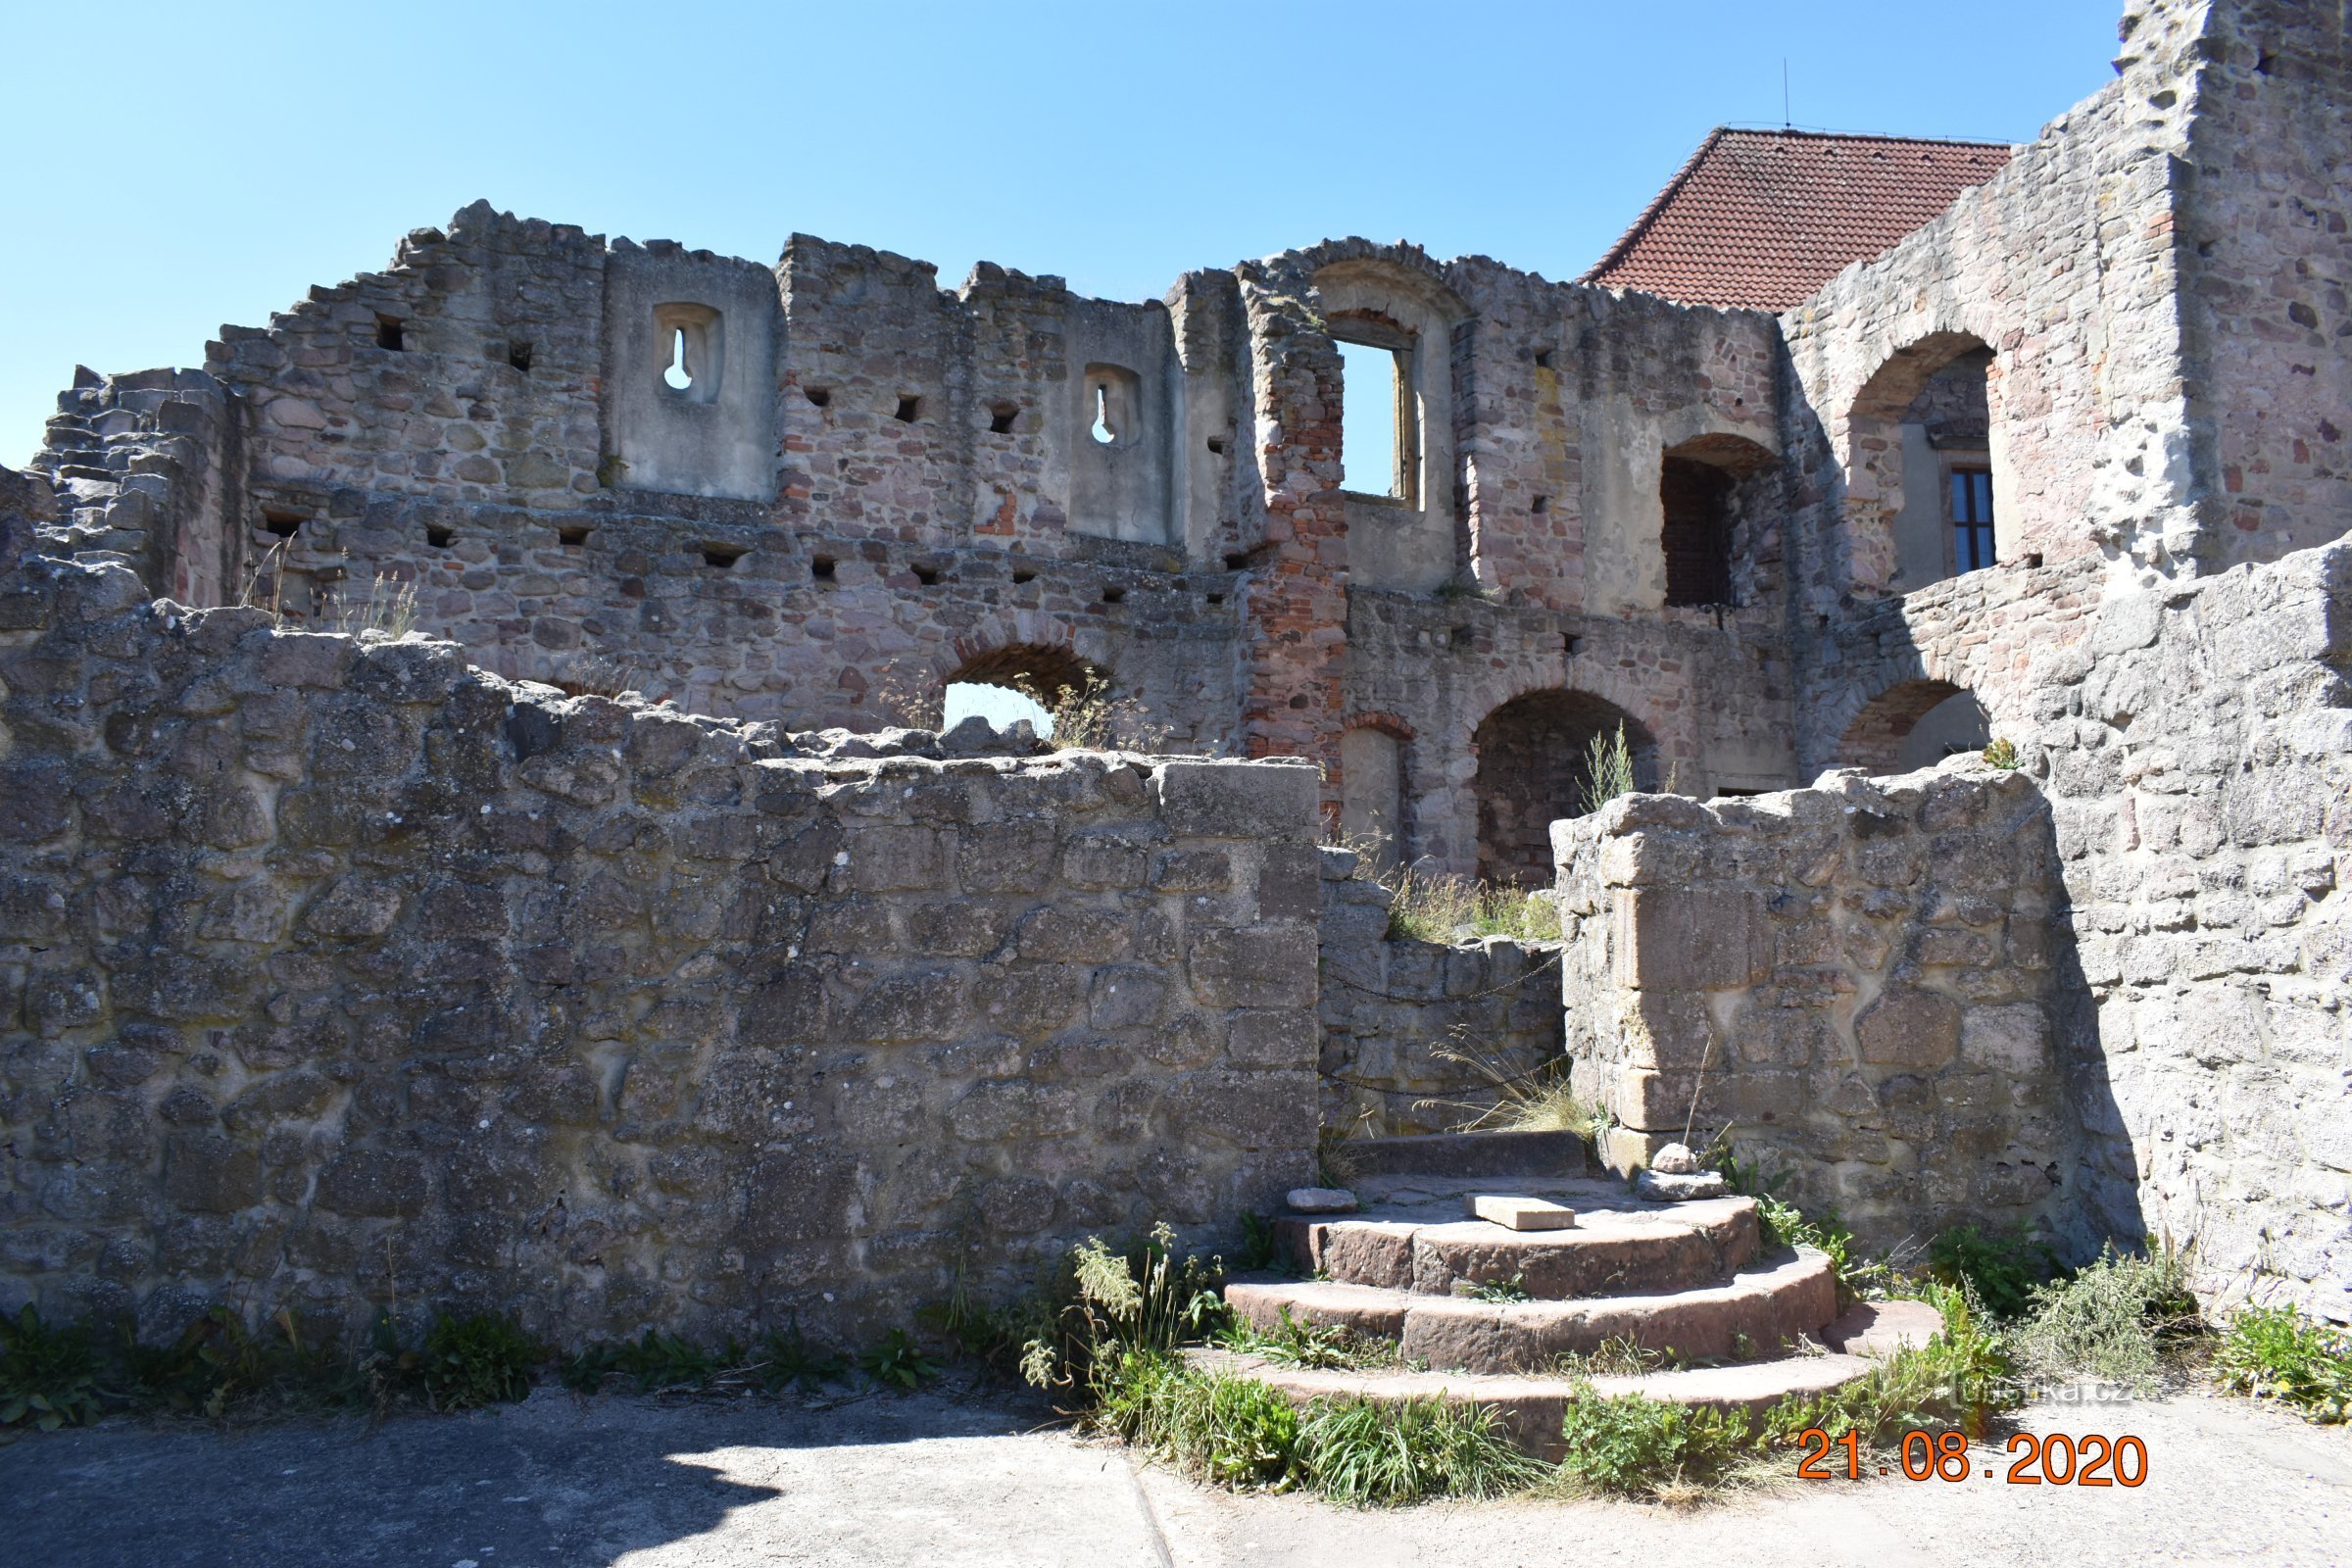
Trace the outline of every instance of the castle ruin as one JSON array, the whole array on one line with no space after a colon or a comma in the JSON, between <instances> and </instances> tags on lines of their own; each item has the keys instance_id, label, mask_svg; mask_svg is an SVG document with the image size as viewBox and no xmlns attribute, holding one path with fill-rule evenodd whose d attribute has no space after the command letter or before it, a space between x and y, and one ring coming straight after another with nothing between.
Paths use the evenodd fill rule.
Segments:
<instances>
[{"instance_id":1,"label":"castle ruin","mask_svg":"<svg viewBox=\"0 0 2352 1568\"><path fill-rule=\"evenodd\" d=\"M1311 1176L1338 972L1394 997L1407 969L1323 842L1344 833L1382 858L1560 892L1567 934L1545 1013L1628 1169L1698 1118L1790 1168L1796 1193L1889 1240L1971 1216L2036 1223L2080 1256L2109 1238L2194 1243L2203 1286L2352 1318L2352 206L2335 167L2352 138L2352 45L2338 17L2278 0L2133 0L2111 83L2020 147L1723 130L1586 279L1349 238L1181 276L1160 301L1107 302L985 264L954 290L910 259L794 234L774 267L471 208L401 241L394 262L208 345L203 368L81 378L26 474L1 476L0 1275L10 1298L166 1319L227 1295L344 1310L386 1292L524 1304L551 1331L890 1317L967 1267L1006 1280L1072 1236L1158 1216L1214 1227ZM935 726L951 681L1067 688L1099 676L1122 703L1121 752L1036 754ZM1584 813L1584 748L1623 726L1643 794ZM1454 955L1414 995L1446 1005L1524 958ZM1756 180L1806 198L1801 233L1740 207ZM343 634L398 592L425 639Z\"/></svg>"}]
</instances>

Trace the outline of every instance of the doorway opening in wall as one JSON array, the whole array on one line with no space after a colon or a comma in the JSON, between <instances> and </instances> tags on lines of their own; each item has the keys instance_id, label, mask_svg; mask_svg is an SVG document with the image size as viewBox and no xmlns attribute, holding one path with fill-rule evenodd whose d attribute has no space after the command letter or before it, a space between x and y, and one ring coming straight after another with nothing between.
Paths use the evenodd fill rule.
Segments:
<instances>
[{"instance_id":1,"label":"doorway opening in wall","mask_svg":"<svg viewBox=\"0 0 2352 1568\"><path fill-rule=\"evenodd\" d=\"M1736 606L1733 573L1735 536L1744 511L1755 506L1753 477L1773 468L1773 455L1758 443L1736 435L1710 434L1685 441L1663 453L1660 466L1661 543L1667 606L1696 608Z\"/></svg>"},{"instance_id":2,"label":"doorway opening in wall","mask_svg":"<svg viewBox=\"0 0 2352 1568\"><path fill-rule=\"evenodd\" d=\"M1359 497L1415 504L1418 463L1411 380L1411 336L1381 321L1351 319L1331 328L1342 363L1341 431L1344 490Z\"/></svg>"},{"instance_id":3,"label":"doorway opening in wall","mask_svg":"<svg viewBox=\"0 0 2352 1568\"><path fill-rule=\"evenodd\" d=\"M1492 883L1543 888L1552 882L1549 825L1553 820L1587 814L1593 784L1590 764L1592 742L1613 738L1621 724L1631 756L1635 788L1654 790L1657 780L1655 738L1639 720L1605 700L1584 692L1554 689L1525 694L1495 708L1475 730L1472 743L1477 761L1475 784L1479 830L1478 876Z\"/></svg>"},{"instance_id":4,"label":"doorway opening in wall","mask_svg":"<svg viewBox=\"0 0 2352 1568\"><path fill-rule=\"evenodd\" d=\"M1898 683L1866 703L1847 725L1837 750L1837 764L1864 768L1875 775L1892 774L1934 765L1947 756L1981 751L1991 743L1990 722L1986 710L1974 694L1950 682L1924 678Z\"/></svg>"}]
</instances>

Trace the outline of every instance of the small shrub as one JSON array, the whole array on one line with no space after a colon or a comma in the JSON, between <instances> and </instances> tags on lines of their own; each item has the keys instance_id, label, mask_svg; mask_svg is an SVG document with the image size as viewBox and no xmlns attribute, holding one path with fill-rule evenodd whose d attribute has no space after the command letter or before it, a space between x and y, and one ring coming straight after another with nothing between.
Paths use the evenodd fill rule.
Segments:
<instances>
[{"instance_id":1,"label":"small shrub","mask_svg":"<svg viewBox=\"0 0 2352 1568\"><path fill-rule=\"evenodd\" d=\"M45 1323L29 1301L13 1320L0 1316L0 1428L27 1425L46 1431L95 1421L101 1410L99 1392L101 1361L84 1326L53 1327Z\"/></svg>"},{"instance_id":2,"label":"small shrub","mask_svg":"<svg viewBox=\"0 0 2352 1568\"><path fill-rule=\"evenodd\" d=\"M1588 744L1586 758L1587 780L1583 790L1584 811L1588 814L1597 811L1609 802L1636 791L1634 760L1626 737L1624 725L1620 722L1612 735L1595 734Z\"/></svg>"},{"instance_id":3,"label":"small shrub","mask_svg":"<svg viewBox=\"0 0 2352 1568\"><path fill-rule=\"evenodd\" d=\"M419 1356L400 1347L396 1327L387 1313L377 1312L365 1349L350 1355L332 1336L308 1335L293 1308L280 1308L258 1333L248 1329L241 1315L222 1305L197 1318L168 1347L150 1347L126 1340L123 1353L127 1398L174 1412L218 1418L272 1399L296 1405L346 1407L371 1404L380 1408L416 1387Z\"/></svg>"},{"instance_id":4,"label":"small shrub","mask_svg":"<svg viewBox=\"0 0 2352 1568\"><path fill-rule=\"evenodd\" d=\"M1120 1350L1172 1354L1180 1345L1222 1327L1226 1308L1215 1291L1223 1276L1220 1265L1188 1255L1179 1264L1174 1256L1175 1232L1162 1222L1124 1253L1112 1251L1100 1238L1090 1238L1067 1256L1076 1298L1056 1315L1050 1329L1027 1342L1020 1361L1023 1378L1040 1389L1065 1391L1092 1386L1098 1367L1116 1365Z\"/></svg>"},{"instance_id":5,"label":"small shrub","mask_svg":"<svg viewBox=\"0 0 2352 1568\"><path fill-rule=\"evenodd\" d=\"M1984 761L1997 768L2013 771L2021 765L2021 759L2017 748L2013 742L2005 738L1995 738L1986 746L1982 755Z\"/></svg>"},{"instance_id":6,"label":"small shrub","mask_svg":"<svg viewBox=\"0 0 2352 1568\"><path fill-rule=\"evenodd\" d=\"M2248 1306L2238 1311L2230 1321L2215 1353L2215 1371L2226 1388L2286 1403L2315 1423L2337 1424L2352 1419L2352 1333L2307 1318L2288 1306Z\"/></svg>"},{"instance_id":7,"label":"small shrub","mask_svg":"<svg viewBox=\"0 0 2352 1568\"><path fill-rule=\"evenodd\" d=\"M878 1384L898 1390L902 1394L913 1392L939 1375L942 1368L925 1354L904 1328L892 1328L880 1343L858 1356L858 1367Z\"/></svg>"},{"instance_id":8,"label":"small shrub","mask_svg":"<svg viewBox=\"0 0 2352 1568\"><path fill-rule=\"evenodd\" d=\"M1288 1490L1301 1480L1298 1451L1300 1422L1298 1410L1275 1390L1252 1380L1194 1372L1166 1352L1120 1348L1102 1363L1097 1386L1102 1399L1093 1419L1139 1449L1168 1463L1190 1477L1243 1489Z\"/></svg>"},{"instance_id":9,"label":"small shrub","mask_svg":"<svg viewBox=\"0 0 2352 1568\"><path fill-rule=\"evenodd\" d=\"M2026 1318L2011 1336L2020 1362L2042 1376L2090 1375L2146 1392L2154 1388L2163 1343L2192 1334L2202 1325L2197 1303L2186 1285L2186 1264L2179 1254L2165 1250L2142 1258L2121 1254L2111 1248L2072 1278L2034 1288Z\"/></svg>"},{"instance_id":10,"label":"small shrub","mask_svg":"<svg viewBox=\"0 0 2352 1568\"><path fill-rule=\"evenodd\" d=\"M1334 1501L1351 1505L1397 1506L1433 1497L1492 1498L1526 1490L1547 1476L1548 1468L1525 1454L1508 1439L1490 1412L1465 1403L1435 1399L1383 1403L1364 1400L1317 1401L1297 1437L1304 1467L1314 1484Z\"/></svg>"},{"instance_id":11,"label":"small shrub","mask_svg":"<svg viewBox=\"0 0 2352 1568\"><path fill-rule=\"evenodd\" d=\"M434 1408L441 1410L465 1409L527 1397L533 1369L547 1352L506 1315L479 1313L461 1318L439 1317L430 1325L421 1348L420 1374L423 1388Z\"/></svg>"},{"instance_id":12,"label":"small shrub","mask_svg":"<svg viewBox=\"0 0 2352 1568\"><path fill-rule=\"evenodd\" d=\"M1567 1450L1561 1468L1566 1476L1591 1491L1651 1496L1715 1477L1730 1465L1749 1443L1749 1421L1744 1412L1724 1413L1701 1407L1688 1407L1630 1394L1602 1398L1588 1386L1569 1405L1562 1425Z\"/></svg>"},{"instance_id":13,"label":"small shrub","mask_svg":"<svg viewBox=\"0 0 2352 1568\"><path fill-rule=\"evenodd\" d=\"M2006 1229L1988 1234L1974 1226L1953 1227L1936 1236L1930 1245L1929 1259L1935 1278L1945 1285L1967 1286L1994 1316L2007 1319L2021 1315L2031 1305L2035 1288L2060 1274L2059 1260L2050 1248L2031 1235L2023 1221Z\"/></svg>"}]
</instances>

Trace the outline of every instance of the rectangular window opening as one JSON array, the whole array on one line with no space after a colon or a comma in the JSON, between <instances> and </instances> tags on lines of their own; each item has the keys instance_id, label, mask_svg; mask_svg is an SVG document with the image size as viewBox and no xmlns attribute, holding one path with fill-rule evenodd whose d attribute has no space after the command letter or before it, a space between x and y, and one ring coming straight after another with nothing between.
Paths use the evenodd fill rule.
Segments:
<instances>
[{"instance_id":1,"label":"rectangular window opening","mask_svg":"<svg viewBox=\"0 0 2352 1568\"><path fill-rule=\"evenodd\" d=\"M992 406L990 427L991 433L1002 434L1013 433L1019 411L1017 405L1002 403Z\"/></svg>"},{"instance_id":2,"label":"rectangular window opening","mask_svg":"<svg viewBox=\"0 0 2352 1568\"><path fill-rule=\"evenodd\" d=\"M454 543L454 530L448 526L427 524L425 531L427 547L437 549L450 549Z\"/></svg>"},{"instance_id":3,"label":"rectangular window opening","mask_svg":"<svg viewBox=\"0 0 2352 1568\"><path fill-rule=\"evenodd\" d=\"M1105 587L1102 595L1102 602L1105 604L1118 604L1123 602L1126 597L1126 589L1122 587Z\"/></svg>"},{"instance_id":4,"label":"rectangular window opening","mask_svg":"<svg viewBox=\"0 0 2352 1568\"><path fill-rule=\"evenodd\" d=\"M919 584L926 586L936 586L941 579L941 572L936 566L917 564L911 568Z\"/></svg>"},{"instance_id":5,"label":"rectangular window opening","mask_svg":"<svg viewBox=\"0 0 2352 1568\"><path fill-rule=\"evenodd\" d=\"M1392 348L1342 341L1337 344L1342 360L1342 427L1343 488L1357 495L1410 501L1410 433L1406 426L1406 369L1404 353Z\"/></svg>"},{"instance_id":6,"label":"rectangular window opening","mask_svg":"<svg viewBox=\"0 0 2352 1568\"><path fill-rule=\"evenodd\" d=\"M898 400L894 416L901 422L914 422L919 416L921 399L916 396L901 396Z\"/></svg>"},{"instance_id":7,"label":"rectangular window opening","mask_svg":"<svg viewBox=\"0 0 2352 1568\"><path fill-rule=\"evenodd\" d=\"M817 581L830 582L836 580L836 564L833 559L819 556L812 559L810 567L812 578Z\"/></svg>"},{"instance_id":8,"label":"rectangular window opening","mask_svg":"<svg viewBox=\"0 0 2352 1568\"><path fill-rule=\"evenodd\" d=\"M1011 580L1013 584L1018 585L1033 581L1037 575L1036 570L1016 567L1011 574Z\"/></svg>"},{"instance_id":9,"label":"rectangular window opening","mask_svg":"<svg viewBox=\"0 0 2352 1568\"><path fill-rule=\"evenodd\" d=\"M811 386L804 389L804 396L810 405L819 409L828 408L831 398L831 389L820 386Z\"/></svg>"},{"instance_id":10,"label":"rectangular window opening","mask_svg":"<svg viewBox=\"0 0 2352 1568\"><path fill-rule=\"evenodd\" d=\"M1546 514L1548 509L1548 496L1539 495L1533 498L1531 504L1531 513L1539 515Z\"/></svg>"},{"instance_id":11,"label":"rectangular window opening","mask_svg":"<svg viewBox=\"0 0 2352 1568\"><path fill-rule=\"evenodd\" d=\"M507 350L507 361L511 368L521 373L530 373L533 362L533 345L524 341L510 341Z\"/></svg>"},{"instance_id":12,"label":"rectangular window opening","mask_svg":"<svg viewBox=\"0 0 2352 1568\"><path fill-rule=\"evenodd\" d=\"M558 528L560 544L568 548L577 548L585 545L592 529L585 525L564 525Z\"/></svg>"},{"instance_id":13,"label":"rectangular window opening","mask_svg":"<svg viewBox=\"0 0 2352 1568\"><path fill-rule=\"evenodd\" d=\"M263 525L267 532L280 539L293 539L307 518L303 514L271 509L263 509Z\"/></svg>"},{"instance_id":14,"label":"rectangular window opening","mask_svg":"<svg viewBox=\"0 0 2352 1568\"><path fill-rule=\"evenodd\" d=\"M397 352L405 351L405 324L402 318L379 315L376 318L376 345L381 349Z\"/></svg>"},{"instance_id":15,"label":"rectangular window opening","mask_svg":"<svg viewBox=\"0 0 2352 1568\"><path fill-rule=\"evenodd\" d=\"M1954 573L1965 573L1996 564L1991 475L1989 468L1954 467L1949 474L1950 520L1953 531Z\"/></svg>"},{"instance_id":16,"label":"rectangular window opening","mask_svg":"<svg viewBox=\"0 0 2352 1568\"><path fill-rule=\"evenodd\" d=\"M701 555L707 564L716 569L724 570L729 568L747 553L745 548L708 542L701 549Z\"/></svg>"}]
</instances>

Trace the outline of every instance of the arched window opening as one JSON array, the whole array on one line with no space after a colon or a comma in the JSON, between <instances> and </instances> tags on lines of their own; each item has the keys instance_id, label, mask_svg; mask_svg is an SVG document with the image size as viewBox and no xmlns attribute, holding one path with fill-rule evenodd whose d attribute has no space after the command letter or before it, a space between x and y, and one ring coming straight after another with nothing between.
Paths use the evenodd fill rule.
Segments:
<instances>
[{"instance_id":1,"label":"arched window opening","mask_svg":"<svg viewBox=\"0 0 2352 1568\"><path fill-rule=\"evenodd\" d=\"M1900 593L1996 564L1995 499L1997 487L1990 435L1998 363L1992 349L1969 334L1945 333L1927 338L1891 358L1865 385L1850 416L1847 512L1849 571L1855 587Z\"/></svg>"},{"instance_id":2,"label":"arched window opening","mask_svg":"<svg viewBox=\"0 0 2352 1568\"><path fill-rule=\"evenodd\" d=\"M710 403L717 397L721 379L723 341L720 312L695 303L675 302L657 305L653 313L660 383L665 395L689 402Z\"/></svg>"},{"instance_id":3,"label":"arched window opening","mask_svg":"<svg viewBox=\"0 0 2352 1568\"><path fill-rule=\"evenodd\" d=\"M947 681L942 720L943 730L977 712L1001 729L1019 719L1027 719L1041 738L1054 738L1056 710L1068 713L1090 694L1107 692L1107 679L1100 669L1066 650L1033 645L1017 645L993 651L966 662Z\"/></svg>"},{"instance_id":4,"label":"arched window opening","mask_svg":"<svg viewBox=\"0 0 2352 1568\"><path fill-rule=\"evenodd\" d=\"M1622 724L1639 790L1656 787L1655 741L1646 728L1620 708L1590 694L1563 689L1529 693L1495 708L1472 736L1478 764L1475 785L1479 821L1479 876L1493 882L1544 888L1553 881L1549 830L1551 821L1586 814L1592 781L1587 761L1592 741L1613 736Z\"/></svg>"},{"instance_id":5,"label":"arched window opening","mask_svg":"<svg viewBox=\"0 0 2352 1568\"><path fill-rule=\"evenodd\" d=\"M1921 679L1901 683L1868 702L1849 723L1838 746L1838 765L1863 768L1874 774L1898 773L1933 765L1950 755L1984 750L1990 742L1989 717L1976 695L1948 681Z\"/></svg>"}]
</instances>

